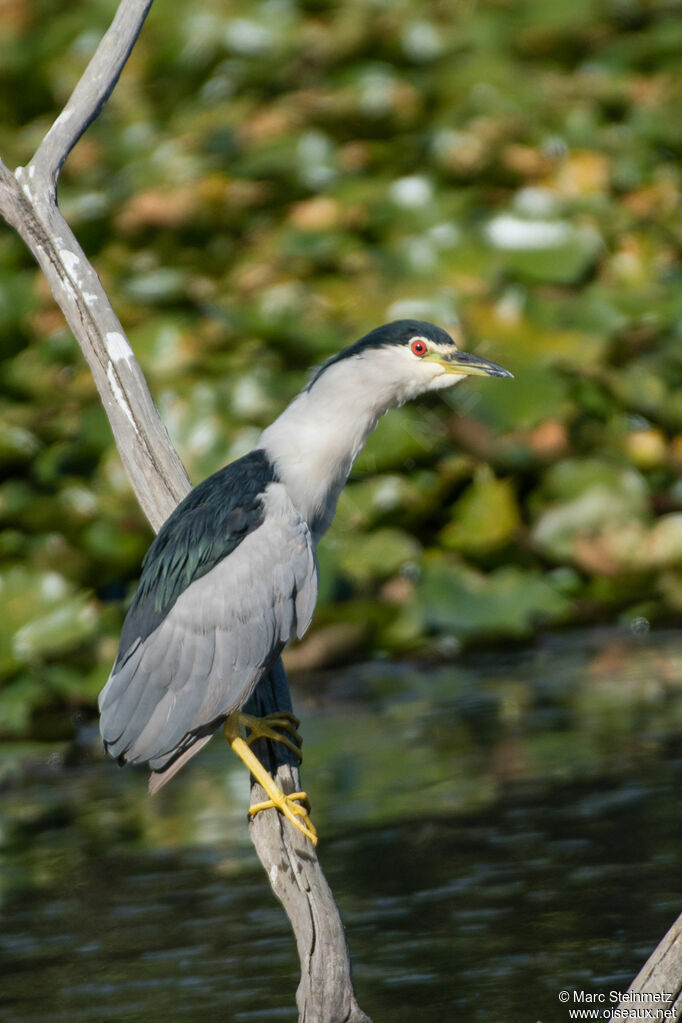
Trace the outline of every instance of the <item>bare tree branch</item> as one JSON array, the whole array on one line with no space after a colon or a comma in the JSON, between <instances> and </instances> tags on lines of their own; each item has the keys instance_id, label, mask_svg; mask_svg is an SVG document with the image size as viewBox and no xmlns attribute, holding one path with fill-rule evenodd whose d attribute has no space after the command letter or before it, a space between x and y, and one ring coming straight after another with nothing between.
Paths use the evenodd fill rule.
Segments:
<instances>
[{"instance_id":1,"label":"bare tree branch","mask_svg":"<svg viewBox=\"0 0 682 1023\"><path fill-rule=\"evenodd\" d=\"M372 1023L356 1002L351 981L349 956L343 926L339 912L313 846L279 815L261 813L252 819L250 826L252 840L275 893L282 903L291 921L296 938L301 966L301 976L297 996L300 1023ZM280 658L268 676L256 689L246 708L249 713L262 716L277 710L292 710L286 673ZM301 783L297 761L281 744L259 740L252 748L286 794L300 790ZM267 796L259 785L253 783L250 797L255 804Z\"/></svg>"},{"instance_id":2,"label":"bare tree branch","mask_svg":"<svg viewBox=\"0 0 682 1023\"><path fill-rule=\"evenodd\" d=\"M139 34L153 0L122 0L111 24L63 110L55 121L40 145L33 158L34 176L43 177L53 196L56 192L58 174L66 158L83 133L97 116L114 88Z\"/></svg>"},{"instance_id":3,"label":"bare tree branch","mask_svg":"<svg viewBox=\"0 0 682 1023\"><path fill-rule=\"evenodd\" d=\"M655 949L628 989L626 997L619 1003L620 1019L678 1020L682 1014L682 915L680 915Z\"/></svg>"},{"instance_id":4,"label":"bare tree branch","mask_svg":"<svg viewBox=\"0 0 682 1023\"><path fill-rule=\"evenodd\" d=\"M0 214L16 229L40 265L54 295L89 364L134 492L153 528L157 531L177 504L191 489L190 481L162 423L137 360L96 273L56 205L57 176L66 157L111 93L144 21L152 0L122 0L112 23L67 104L27 167L11 173L0 159ZM274 891L282 902L294 929L301 961L301 979L297 996L301 1023L371 1023L358 1007L351 984L348 951L340 916L313 847L274 810L261 813L251 824L250 834ZM288 682L280 660L258 687L248 708L264 714L291 709ZM263 760L285 792L300 791L299 769L281 744L267 745ZM264 799L259 786L252 785L252 803Z\"/></svg>"},{"instance_id":5,"label":"bare tree branch","mask_svg":"<svg viewBox=\"0 0 682 1023\"><path fill-rule=\"evenodd\" d=\"M30 175L30 168L19 168L14 176L0 160L0 212L22 237L42 268L54 296L85 355L109 419L118 448L139 502L153 528L157 530L176 505L190 490L189 479L161 421L140 368L98 277L54 201L48 201L44 192L35 194L40 185Z\"/></svg>"}]
</instances>

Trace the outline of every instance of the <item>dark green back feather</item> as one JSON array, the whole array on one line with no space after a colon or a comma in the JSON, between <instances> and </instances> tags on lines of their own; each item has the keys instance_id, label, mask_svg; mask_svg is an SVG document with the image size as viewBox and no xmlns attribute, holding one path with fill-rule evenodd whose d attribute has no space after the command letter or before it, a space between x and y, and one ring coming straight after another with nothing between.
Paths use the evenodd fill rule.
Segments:
<instances>
[{"instance_id":1,"label":"dark green back feather","mask_svg":"<svg viewBox=\"0 0 682 1023\"><path fill-rule=\"evenodd\" d=\"M256 450L220 470L199 484L176 508L163 525L144 558L139 586L124 622L116 668L122 663L138 639L144 640L156 629L184 590L207 573L232 552L246 536L261 524L264 516L262 496L267 485L276 480L275 470L263 450Z\"/></svg>"}]
</instances>

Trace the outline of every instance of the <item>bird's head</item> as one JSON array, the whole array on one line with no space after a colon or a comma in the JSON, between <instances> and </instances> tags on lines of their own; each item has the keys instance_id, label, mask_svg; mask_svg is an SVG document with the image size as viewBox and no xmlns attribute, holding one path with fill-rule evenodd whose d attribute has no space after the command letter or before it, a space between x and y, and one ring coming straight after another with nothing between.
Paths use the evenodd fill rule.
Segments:
<instances>
[{"instance_id":1,"label":"bird's head","mask_svg":"<svg viewBox=\"0 0 682 1023\"><path fill-rule=\"evenodd\" d=\"M317 372L309 386L313 387L327 372L335 367L351 371L358 387L364 382L377 393L382 391L387 405L401 403L424 393L449 387L468 376L512 377L511 373L495 363L461 350L458 344L460 331L456 330L450 333L430 323L417 320L398 320L375 329L327 361Z\"/></svg>"}]
</instances>

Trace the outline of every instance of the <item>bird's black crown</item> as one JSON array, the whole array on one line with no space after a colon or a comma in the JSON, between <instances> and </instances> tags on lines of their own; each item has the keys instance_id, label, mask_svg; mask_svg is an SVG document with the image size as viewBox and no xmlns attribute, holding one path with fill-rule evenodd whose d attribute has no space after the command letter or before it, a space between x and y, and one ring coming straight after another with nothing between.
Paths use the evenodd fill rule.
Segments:
<instances>
[{"instance_id":1,"label":"bird's black crown","mask_svg":"<svg viewBox=\"0 0 682 1023\"><path fill-rule=\"evenodd\" d=\"M412 319L405 319L391 322L374 329L329 359L317 369L308 386L309 389L329 367L345 359L360 356L366 351L389 347L406 345L415 336L422 337L439 345L451 346L454 340L445 330L429 322Z\"/></svg>"}]
</instances>

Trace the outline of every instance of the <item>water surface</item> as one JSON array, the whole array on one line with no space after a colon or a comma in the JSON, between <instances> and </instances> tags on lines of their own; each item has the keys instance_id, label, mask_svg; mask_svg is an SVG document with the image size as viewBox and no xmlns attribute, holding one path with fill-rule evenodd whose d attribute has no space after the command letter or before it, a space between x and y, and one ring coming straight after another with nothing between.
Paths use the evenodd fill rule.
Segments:
<instances>
[{"instance_id":1,"label":"water surface","mask_svg":"<svg viewBox=\"0 0 682 1023\"><path fill-rule=\"evenodd\" d=\"M346 923L359 1002L377 1021L434 1023L463 1016L508 1023L569 1019L556 997L561 988L624 989L682 907L682 642L676 636L597 632L565 636L513 654L478 654L456 664L421 667L375 663L338 674L299 680L294 693L305 736L304 776L321 836L320 855ZM244 810L249 796L246 772L218 739L154 800L147 798L145 774L45 746L4 748L0 764L3 785L0 831L1 966L0 1019L21 1023L106 1020L183 1022L204 1013L216 1020L294 1020L298 962L287 921L270 892L248 840Z\"/></svg>"}]
</instances>

